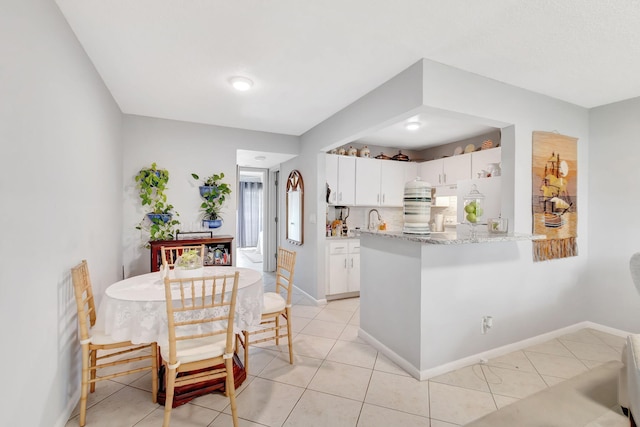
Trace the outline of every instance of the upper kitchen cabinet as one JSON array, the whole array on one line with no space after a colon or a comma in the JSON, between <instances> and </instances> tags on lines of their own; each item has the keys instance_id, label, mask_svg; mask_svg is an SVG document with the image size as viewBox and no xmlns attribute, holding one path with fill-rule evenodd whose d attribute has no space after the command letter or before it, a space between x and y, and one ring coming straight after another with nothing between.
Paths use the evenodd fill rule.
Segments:
<instances>
[{"instance_id":1,"label":"upper kitchen cabinet","mask_svg":"<svg viewBox=\"0 0 640 427\"><path fill-rule=\"evenodd\" d=\"M471 153L471 164L472 168L471 173L471 178L480 178L484 176L486 172L490 171L492 163L501 163L501 147L478 151Z\"/></svg>"},{"instance_id":2,"label":"upper kitchen cabinet","mask_svg":"<svg viewBox=\"0 0 640 427\"><path fill-rule=\"evenodd\" d=\"M328 201L330 205L353 205L355 202L355 188L356 178L355 174L356 168L356 159L355 157L326 154L326 180L330 190Z\"/></svg>"},{"instance_id":3,"label":"upper kitchen cabinet","mask_svg":"<svg viewBox=\"0 0 640 427\"><path fill-rule=\"evenodd\" d=\"M457 181L471 178L471 154L462 154L460 155L438 159L421 163L418 168L418 175L423 180L428 182L433 186L449 186L456 185Z\"/></svg>"},{"instance_id":4,"label":"upper kitchen cabinet","mask_svg":"<svg viewBox=\"0 0 640 427\"><path fill-rule=\"evenodd\" d=\"M356 186L355 205L360 206L376 206L399 207L403 206L403 195L405 182L416 176L416 165L408 162L362 158L356 158Z\"/></svg>"}]
</instances>

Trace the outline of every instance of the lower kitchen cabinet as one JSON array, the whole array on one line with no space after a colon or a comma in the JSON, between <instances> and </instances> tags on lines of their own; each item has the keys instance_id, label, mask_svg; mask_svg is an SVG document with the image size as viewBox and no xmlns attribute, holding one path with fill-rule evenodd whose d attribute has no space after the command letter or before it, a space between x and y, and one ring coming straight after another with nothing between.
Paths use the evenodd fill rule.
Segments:
<instances>
[{"instance_id":1,"label":"lower kitchen cabinet","mask_svg":"<svg viewBox=\"0 0 640 427\"><path fill-rule=\"evenodd\" d=\"M328 278L327 295L330 296L355 292L359 292L360 288L360 239L344 239L337 241L329 241L328 246Z\"/></svg>"}]
</instances>

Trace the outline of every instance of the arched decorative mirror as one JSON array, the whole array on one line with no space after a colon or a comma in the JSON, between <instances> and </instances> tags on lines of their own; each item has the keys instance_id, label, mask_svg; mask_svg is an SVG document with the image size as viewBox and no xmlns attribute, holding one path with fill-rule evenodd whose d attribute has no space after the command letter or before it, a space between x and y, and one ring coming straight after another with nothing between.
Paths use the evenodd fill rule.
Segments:
<instances>
[{"instance_id":1,"label":"arched decorative mirror","mask_svg":"<svg viewBox=\"0 0 640 427\"><path fill-rule=\"evenodd\" d=\"M298 245L303 245L303 235L304 199L304 188L302 176L298 170L292 170L288 177L286 187L286 218L287 224L286 239L291 243Z\"/></svg>"}]
</instances>

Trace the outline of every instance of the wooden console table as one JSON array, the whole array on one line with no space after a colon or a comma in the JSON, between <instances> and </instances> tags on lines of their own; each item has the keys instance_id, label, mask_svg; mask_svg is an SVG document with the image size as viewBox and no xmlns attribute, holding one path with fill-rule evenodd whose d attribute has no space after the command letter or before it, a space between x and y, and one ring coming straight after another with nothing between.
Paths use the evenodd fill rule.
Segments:
<instances>
[{"instance_id":1,"label":"wooden console table","mask_svg":"<svg viewBox=\"0 0 640 427\"><path fill-rule=\"evenodd\" d=\"M232 246L233 236L226 235L209 238L182 240L161 240L149 242L151 246L150 257L150 272L159 271L162 261L160 251L162 246L166 247L185 246L193 246L205 244L205 253L204 266L211 266L217 265L224 266L233 266L233 248Z\"/></svg>"}]
</instances>

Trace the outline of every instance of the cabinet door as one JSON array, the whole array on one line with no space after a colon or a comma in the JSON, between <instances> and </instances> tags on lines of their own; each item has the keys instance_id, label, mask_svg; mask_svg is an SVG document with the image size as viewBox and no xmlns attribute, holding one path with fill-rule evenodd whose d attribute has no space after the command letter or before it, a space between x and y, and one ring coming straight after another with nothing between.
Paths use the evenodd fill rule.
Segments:
<instances>
[{"instance_id":1,"label":"cabinet door","mask_svg":"<svg viewBox=\"0 0 640 427\"><path fill-rule=\"evenodd\" d=\"M360 158L356 158L356 185L355 204L359 206L379 206L381 197L380 192L381 166L385 161L376 159Z\"/></svg>"},{"instance_id":2,"label":"cabinet door","mask_svg":"<svg viewBox=\"0 0 640 427\"><path fill-rule=\"evenodd\" d=\"M404 183L406 184L407 182L415 180L419 175L418 172L418 163L416 162L405 162L404 165L405 165L404 170ZM403 188L403 193L404 191L404 186Z\"/></svg>"},{"instance_id":3,"label":"cabinet door","mask_svg":"<svg viewBox=\"0 0 640 427\"><path fill-rule=\"evenodd\" d=\"M356 157L338 156L338 192L336 205L354 205L355 201L355 169L356 171L355 163Z\"/></svg>"},{"instance_id":4,"label":"cabinet door","mask_svg":"<svg viewBox=\"0 0 640 427\"><path fill-rule=\"evenodd\" d=\"M348 291L351 292L360 291L360 253L350 253L349 256L349 264L348 287Z\"/></svg>"},{"instance_id":5,"label":"cabinet door","mask_svg":"<svg viewBox=\"0 0 640 427\"><path fill-rule=\"evenodd\" d=\"M405 178L405 171L408 165L407 163L396 161L381 161L380 176L380 206L403 206L403 202ZM371 186L375 185L372 181Z\"/></svg>"},{"instance_id":6,"label":"cabinet door","mask_svg":"<svg viewBox=\"0 0 640 427\"><path fill-rule=\"evenodd\" d=\"M471 178L471 154L463 154L456 156L448 157L443 159L443 172L444 176L443 183L448 185L457 184L457 181Z\"/></svg>"},{"instance_id":7,"label":"cabinet door","mask_svg":"<svg viewBox=\"0 0 640 427\"><path fill-rule=\"evenodd\" d=\"M338 187L338 155L327 154L325 157L325 165L326 181L331 191L329 198L329 204L334 205L337 203Z\"/></svg>"},{"instance_id":8,"label":"cabinet door","mask_svg":"<svg viewBox=\"0 0 640 427\"><path fill-rule=\"evenodd\" d=\"M348 254L333 254L329 256L329 294L338 294L348 292L349 281L348 283L349 275L349 271Z\"/></svg>"},{"instance_id":9,"label":"cabinet door","mask_svg":"<svg viewBox=\"0 0 640 427\"><path fill-rule=\"evenodd\" d=\"M438 159L434 160L420 163L418 170L418 177L420 177L422 181L426 181L433 186L444 185L442 173L443 163L442 159Z\"/></svg>"},{"instance_id":10,"label":"cabinet door","mask_svg":"<svg viewBox=\"0 0 640 427\"><path fill-rule=\"evenodd\" d=\"M471 153L471 164L472 168L471 177L472 179L479 178L478 174L480 174L484 171L488 171L490 163L501 163L501 148L497 148L489 149Z\"/></svg>"}]
</instances>

